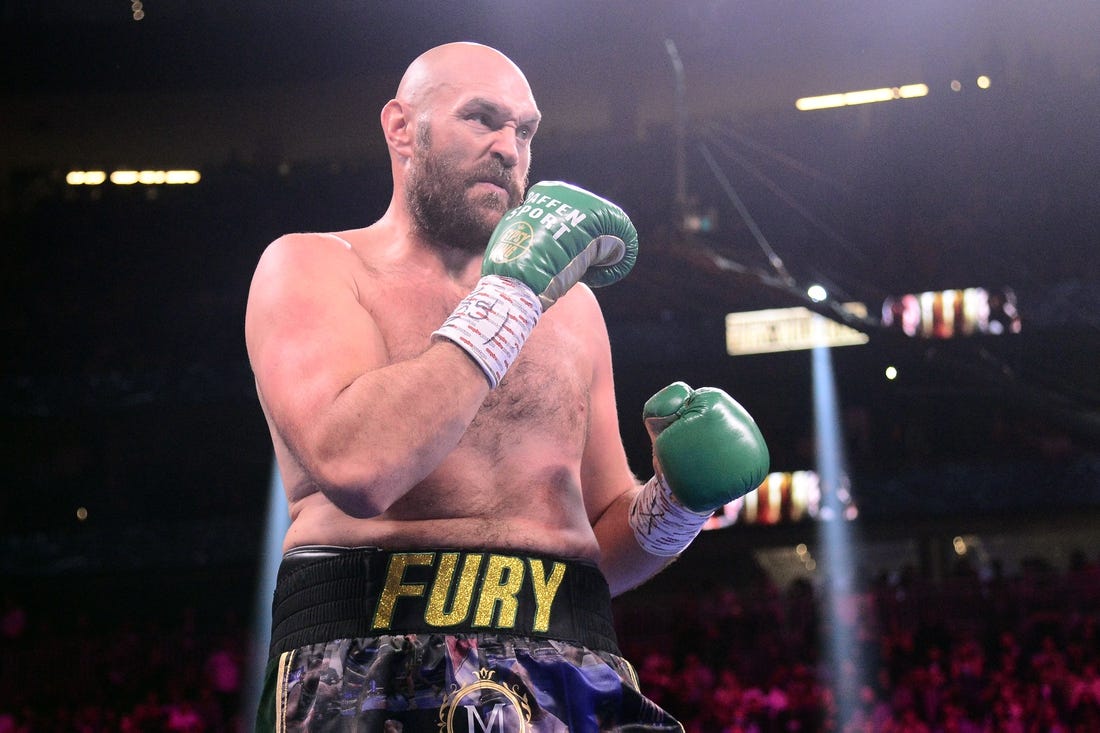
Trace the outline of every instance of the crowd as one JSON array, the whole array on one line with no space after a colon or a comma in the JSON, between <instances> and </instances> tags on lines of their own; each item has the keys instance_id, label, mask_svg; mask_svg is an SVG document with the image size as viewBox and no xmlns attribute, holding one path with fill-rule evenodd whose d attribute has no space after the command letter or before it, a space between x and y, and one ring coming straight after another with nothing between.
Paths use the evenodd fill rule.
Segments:
<instances>
[{"instance_id":1,"label":"crowd","mask_svg":"<svg viewBox=\"0 0 1100 733\"><path fill-rule=\"evenodd\" d=\"M26 604L16 595L5 599L0 627L0 657L3 661L0 677L0 733L29 733L33 731L131 731L226 732L239 730L241 693L249 638L248 629L230 613L217 623L201 621L196 606L186 606L174 615L160 615L146 604L128 605L122 600L113 612L88 612L80 602L64 601L64 593L45 605Z\"/></svg>"},{"instance_id":2,"label":"crowd","mask_svg":"<svg viewBox=\"0 0 1100 733\"><path fill-rule=\"evenodd\" d=\"M806 577L779 588L764 575L654 598L642 606L635 595L618 601L620 642L636 665L643 690L681 719L688 733L764 733L826 731L853 733L1073 733L1100 730L1100 564L1077 552L1064 570L1038 560L1024 563L1017 573L975 573L962 565L949 577L930 582L908 569L869 579L845 601L851 612L838 618L828 615L820 586ZM9 584L0 619L0 733L131 731L228 733L242 729L251 639L246 614L219 609L217 594L200 595L174 612L146 603L117 604L103 597L90 604L27 599ZM841 665L831 665L827 644L840 631L850 631L854 644Z\"/></svg>"},{"instance_id":3,"label":"crowd","mask_svg":"<svg viewBox=\"0 0 1100 733\"><path fill-rule=\"evenodd\" d=\"M807 581L797 581L782 592L765 583L746 593L727 588L701 603L694 599L673 618L682 619L666 648L635 647L643 688L680 717L689 733L760 733L828 730L849 733L1068 733L1100 730L1100 565L1077 552L1064 572L1038 560L1029 561L1011 578L996 572L979 576L962 563L952 576L935 583L923 582L911 571L879 576L846 600L851 613L826 621L823 600ZM837 664L829 660L830 641L848 623L854 644Z\"/></svg>"}]
</instances>

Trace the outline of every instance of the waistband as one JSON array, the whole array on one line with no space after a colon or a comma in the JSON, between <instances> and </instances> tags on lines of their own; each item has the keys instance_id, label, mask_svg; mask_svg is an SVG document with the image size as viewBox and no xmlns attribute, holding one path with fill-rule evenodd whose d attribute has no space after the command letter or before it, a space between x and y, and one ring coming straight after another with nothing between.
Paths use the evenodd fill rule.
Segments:
<instances>
[{"instance_id":1,"label":"waistband","mask_svg":"<svg viewBox=\"0 0 1100 733\"><path fill-rule=\"evenodd\" d=\"M313 546L293 549L284 555L279 569L272 607L271 656L307 645L338 639L414 633L463 634L488 632L572 642L592 649L620 654L612 621L609 587L598 568L591 563L505 551L433 550L389 551L373 548Z\"/></svg>"}]
</instances>

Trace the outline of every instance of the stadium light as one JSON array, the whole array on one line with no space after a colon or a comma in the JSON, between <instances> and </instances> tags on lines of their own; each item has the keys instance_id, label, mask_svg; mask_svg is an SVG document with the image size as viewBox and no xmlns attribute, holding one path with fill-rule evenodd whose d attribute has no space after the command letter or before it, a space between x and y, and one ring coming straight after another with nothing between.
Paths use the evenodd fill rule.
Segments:
<instances>
[{"instance_id":1,"label":"stadium light","mask_svg":"<svg viewBox=\"0 0 1100 733\"><path fill-rule=\"evenodd\" d=\"M849 720L859 705L858 692L870 677L861 653L859 642L862 619L849 613L850 601L856 593L858 567L856 526L850 520L856 517L850 495L838 393L830 348L817 347L812 350L812 370L816 458L821 481L823 503L821 521L817 527L822 557L818 565L822 572L824 613L829 634L823 636L824 658L831 671L833 694L841 720ZM825 318L817 314L814 326L825 327Z\"/></svg>"},{"instance_id":2,"label":"stadium light","mask_svg":"<svg viewBox=\"0 0 1100 733\"><path fill-rule=\"evenodd\" d=\"M137 184L148 185L188 185L198 183L201 179L201 173L196 170L117 170L112 172L109 177L104 171L88 171L74 170L67 172L65 180L68 185L100 185L109 179L112 184L125 186Z\"/></svg>"},{"instance_id":3,"label":"stadium light","mask_svg":"<svg viewBox=\"0 0 1100 733\"><path fill-rule=\"evenodd\" d=\"M912 293L884 299L881 324L889 330L899 330L909 337L930 338L950 338L984 334L998 335L1020 333L1022 325L1014 291L1008 287L992 290L979 287Z\"/></svg>"},{"instance_id":4,"label":"stadium light","mask_svg":"<svg viewBox=\"0 0 1100 733\"><path fill-rule=\"evenodd\" d=\"M916 83L894 87L863 90L800 98L796 100L795 105L798 110L807 111L831 108L922 97L926 96L929 90L928 85L921 83Z\"/></svg>"},{"instance_id":5,"label":"stadium light","mask_svg":"<svg viewBox=\"0 0 1100 733\"><path fill-rule=\"evenodd\" d=\"M69 185L99 185L105 182L107 174L103 171L69 171L66 176L66 183Z\"/></svg>"},{"instance_id":6,"label":"stadium light","mask_svg":"<svg viewBox=\"0 0 1100 733\"><path fill-rule=\"evenodd\" d=\"M116 185L132 185L137 183L139 178L139 172L131 170L118 170L112 172L110 175L110 182Z\"/></svg>"},{"instance_id":7,"label":"stadium light","mask_svg":"<svg viewBox=\"0 0 1100 733\"><path fill-rule=\"evenodd\" d=\"M823 323L815 323L816 314L805 307L792 307L726 314L726 352L732 356L812 349L816 347L833 347L866 344L869 340L868 335L832 319L822 319ZM860 318L866 317L867 310L863 303L852 302L841 304L844 310Z\"/></svg>"}]
</instances>

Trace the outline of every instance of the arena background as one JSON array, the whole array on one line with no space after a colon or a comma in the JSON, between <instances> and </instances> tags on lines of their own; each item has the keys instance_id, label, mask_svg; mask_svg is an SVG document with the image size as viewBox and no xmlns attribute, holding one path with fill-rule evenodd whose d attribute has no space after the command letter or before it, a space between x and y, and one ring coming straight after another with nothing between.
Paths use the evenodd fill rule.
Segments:
<instances>
[{"instance_id":1,"label":"arena background","mask_svg":"<svg viewBox=\"0 0 1100 733\"><path fill-rule=\"evenodd\" d=\"M757 417L780 473L818 469L811 351L730 356L726 351L726 313L802 306L841 321L837 304L861 301L869 315L849 320L870 342L832 349L840 449L854 507L848 568L860 588L920 582L940 594L955 579L1066 578L1097 565L1100 506L1100 296L1100 199L1095 175L1100 168L1100 6L1093 2L853 2L835 6L795 2L428 2L192 3L176 0L28 3L0 1L0 229L4 294L0 422L5 488L0 497L4 630L0 719L60 730L83 715L110 729L142 707L213 695L203 679L212 650L227 650L241 672L249 669L267 523L272 455L242 342L244 303L253 266L265 245L283 232L363 226L381 214L388 200L390 174L376 119L405 66L421 50L450 39L496 45L524 67L544 114L530 178L574 181L624 205L641 231L639 263L627 281L598 292L611 334L624 439L639 475L649 471L649 444L637 416L647 396L674 379L725 387ZM641 657L657 648L683 664L684 611L767 586L783 594L826 586L819 521L736 524L703 535L662 577L616 601L627 646ZM1020 332L931 338L909 336L881 322L883 303L907 294L976 287L1014 294ZM69 171L197 169L202 179L194 185L69 185ZM927 97L803 112L794 107L798 97L926 83ZM1060 611L1096 619L1095 574L1060 599L1083 603ZM248 690L240 684L217 693L224 728ZM72 674L72 696L26 681L55 678ZM714 607L732 644L747 632ZM816 282L830 293L821 304L804 294ZM124 638L132 655L111 651Z\"/></svg>"}]
</instances>

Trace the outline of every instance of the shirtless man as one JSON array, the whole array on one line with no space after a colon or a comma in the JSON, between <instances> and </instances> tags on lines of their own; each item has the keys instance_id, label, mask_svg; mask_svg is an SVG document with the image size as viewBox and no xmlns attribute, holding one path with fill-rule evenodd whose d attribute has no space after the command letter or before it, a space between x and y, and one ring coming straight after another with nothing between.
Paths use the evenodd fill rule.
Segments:
<instances>
[{"instance_id":1,"label":"shirtless man","mask_svg":"<svg viewBox=\"0 0 1100 733\"><path fill-rule=\"evenodd\" d=\"M681 730L678 723L639 693L632 668L619 654L610 617L610 596L646 581L689 544L713 509L759 485L767 469L767 450L752 419L726 393L673 384L649 400L644 411L655 442L655 477L644 486L632 474L619 433L607 331L590 286L610 284L630 271L638 245L634 227L618 206L565 183L526 184L532 144L541 116L525 77L511 60L487 46L457 42L431 49L412 62L380 117L391 158L394 194L385 215L366 228L330 234L290 234L273 242L258 263L247 306L246 342L292 515L273 605L272 645L257 728L265 730Z\"/></svg>"}]
</instances>

